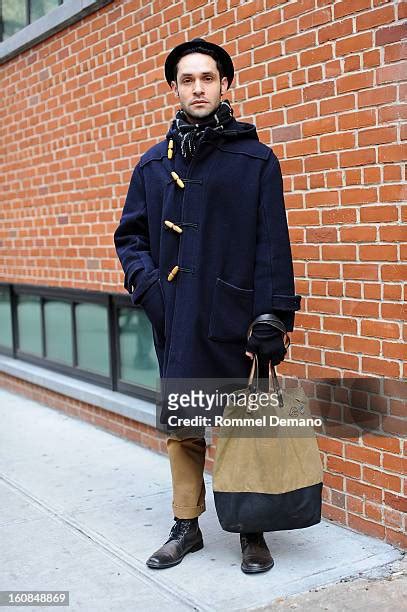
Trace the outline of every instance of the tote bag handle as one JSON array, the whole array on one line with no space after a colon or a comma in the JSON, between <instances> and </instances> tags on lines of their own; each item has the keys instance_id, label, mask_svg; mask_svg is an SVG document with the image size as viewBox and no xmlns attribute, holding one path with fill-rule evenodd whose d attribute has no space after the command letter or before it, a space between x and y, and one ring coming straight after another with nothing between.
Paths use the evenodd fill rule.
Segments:
<instances>
[{"instance_id":1,"label":"tote bag handle","mask_svg":"<svg viewBox=\"0 0 407 612\"><path fill-rule=\"evenodd\" d=\"M271 365L271 361L269 359L268 366L269 366L268 373L268 393L271 394L273 389L277 395L279 406L282 408L284 405L282 392L278 381L276 372L275 367ZM256 392L259 386L258 379L258 373L259 369L258 364L258 357L256 353L254 353L254 357L248 381L248 388L250 392ZM256 384L253 384L253 379L256 372Z\"/></svg>"},{"instance_id":2,"label":"tote bag handle","mask_svg":"<svg viewBox=\"0 0 407 612\"><path fill-rule=\"evenodd\" d=\"M290 345L290 339L287 333L285 325L277 316L270 313L257 316L249 326L247 338L250 338L253 328L258 323L264 323L277 328L284 334L284 343L286 351ZM272 392L272 386L277 396L279 405L281 409L284 405L282 392L278 381L275 366L271 366L271 362L269 359L268 366L268 391L270 395ZM256 391L258 388L258 372L259 368L258 361L258 357L256 353L254 353L254 358L248 382L248 387L250 391ZM253 385L253 380L255 370L256 372L256 386Z\"/></svg>"}]
</instances>

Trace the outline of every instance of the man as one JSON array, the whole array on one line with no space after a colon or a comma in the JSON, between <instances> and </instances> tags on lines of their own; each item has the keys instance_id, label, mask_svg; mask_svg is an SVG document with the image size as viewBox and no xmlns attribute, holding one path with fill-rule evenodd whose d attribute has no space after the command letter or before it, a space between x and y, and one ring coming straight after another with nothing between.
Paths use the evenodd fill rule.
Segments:
<instances>
[{"instance_id":1,"label":"man","mask_svg":"<svg viewBox=\"0 0 407 612\"><path fill-rule=\"evenodd\" d=\"M161 379L218 378L248 379L254 352L258 355L263 377L269 360L274 366L282 361L286 352L283 332L269 324L257 323L248 341L246 335L250 323L260 315L273 313L283 322L287 331L293 331L295 311L299 309L301 297L295 294L292 262L279 163L271 148L259 142L255 125L236 121L230 103L223 97L233 81L234 71L232 60L224 49L200 38L174 47L165 62L165 76L180 105L165 139L144 153L133 172L120 223L114 235L116 249L125 274L124 285L131 295L132 302L143 307L151 323ZM198 516L205 511L205 488L203 477L206 444L203 436L190 435L168 435L167 443L172 475L174 523L167 542L146 561L150 568L159 569L171 567L181 562L186 553L203 548L202 534L198 525ZM240 534L243 558L241 568L246 573L268 571L274 563L262 533ZM160 422L166 423L168 409L163 405Z\"/></svg>"}]
</instances>

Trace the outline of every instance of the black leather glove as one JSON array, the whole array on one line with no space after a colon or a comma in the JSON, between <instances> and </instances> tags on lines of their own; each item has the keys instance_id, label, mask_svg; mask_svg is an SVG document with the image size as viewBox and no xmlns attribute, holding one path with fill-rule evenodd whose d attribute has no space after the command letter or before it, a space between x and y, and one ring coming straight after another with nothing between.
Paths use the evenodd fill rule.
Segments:
<instances>
[{"instance_id":1,"label":"black leather glove","mask_svg":"<svg viewBox=\"0 0 407 612\"><path fill-rule=\"evenodd\" d=\"M259 323L254 326L250 337L247 342L246 350L249 352L256 353L259 361L259 365L271 361L271 365L275 366L284 360L287 350L284 344L284 334L278 329L268 324L263 323Z\"/></svg>"}]
</instances>

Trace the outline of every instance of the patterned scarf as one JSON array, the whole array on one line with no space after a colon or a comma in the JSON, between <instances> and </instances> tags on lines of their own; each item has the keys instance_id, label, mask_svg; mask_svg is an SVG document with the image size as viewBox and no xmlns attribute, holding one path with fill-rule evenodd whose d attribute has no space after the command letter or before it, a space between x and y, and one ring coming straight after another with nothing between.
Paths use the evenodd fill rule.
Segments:
<instances>
[{"instance_id":1,"label":"patterned scarf","mask_svg":"<svg viewBox=\"0 0 407 612\"><path fill-rule=\"evenodd\" d=\"M178 110L172 124L171 129L177 142L179 143L182 155L186 158L192 158L203 136L206 127L210 127L221 132L224 128L233 118L233 112L229 100L222 101L214 113L204 122L197 124L193 124L189 123L183 110Z\"/></svg>"}]
</instances>

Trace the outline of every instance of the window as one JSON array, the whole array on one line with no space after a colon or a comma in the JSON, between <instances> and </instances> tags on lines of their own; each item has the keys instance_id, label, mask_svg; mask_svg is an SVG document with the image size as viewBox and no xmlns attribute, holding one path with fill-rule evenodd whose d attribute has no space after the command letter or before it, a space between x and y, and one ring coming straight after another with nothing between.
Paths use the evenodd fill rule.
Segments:
<instances>
[{"instance_id":1,"label":"window","mask_svg":"<svg viewBox=\"0 0 407 612\"><path fill-rule=\"evenodd\" d=\"M42 346L41 321L41 305L39 297L31 295L22 295L18 297L17 310L19 348L26 353L41 356L43 351Z\"/></svg>"},{"instance_id":2,"label":"window","mask_svg":"<svg viewBox=\"0 0 407 612\"><path fill-rule=\"evenodd\" d=\"M13 347L12 322L12 313L9 287L0 285L0 347L2 347L4 353L10 353Z\"/></svg>"},{"instance_id":3,"label":"window","mask_svg":"<svg viewBox=\"0 0 407 612\"><path fill-rule=\"evenodd\" d=\"M29 24L50 12L52 10L62 4L64 0L1 0L0 4L1 10L1 33L0 42L11 36Z\"/></svg>"},{"instance_id":4,"label":"window","mask_svg":"<svg viewBox=\"0 0 407 612\"><path fill-rule=\"evenodd\" d=\"M108 333L108 318L107 308L101 304L75 304L76 330L78 365L81 369L91 371L97 372L108 377L110 371Z\"/></svg>"},{"instance_id":5,"label":"window","mask_svg":"<svg viewBox=\"0 0 407 612\"><path fill-rule=\"evenodd\" d=\"M73 324L72 311L70 303L56 300L46 300L44 304L45 351L45 356L53 361L67 364L73 366L74 362L73 353L72 324Z\"/></svg>"},{"instance_id":6,"label":"window","mask_svg":"<svg viewBox=\"0 0 407 612\"><path fill-rule=\"evenodd\" d=\"M78 21L114 0L0 0L0 63L4 63L18 54L66 27Z\"/></svg>"},{"instance_id":7,"label":"window","mask_svg":"<svg viewBox=\"0 0 407 612\"><path fill-rule=\"evenodd\" d=\"M150 324L142 309L136 308L120 308L118 313L119 355L119 362L120 366L119 375L120 379L131 384L136 384L140 381L144 381L144 384L151 388L155 388L156 379L159 374L157 370L157 359L152 341L150 337L151 331Z\"/></svg>"},{"instance_id":8,"label":"window","mask_svg":"<svg viewBox=\"0 0 407 612\"><path fill-rule=\"evenodd\" d=\"M0 352L50 369L129 394L153 400L159 387L159 369L154 347L151 326L143 310L131 303L130 296L121 294L110 294L92 291L0 283Z\"/></svg>"},{"instance_id":9,"label":"window","mask_svg":"<svg viewBox=\"0 0 407 612\"><path fill-rule=\"evenodd\" d=\"M30 23L43 16L61 4L62 4L64 0L28 0L29 10L29 21Z\"/></svg>"}]
</instances>

